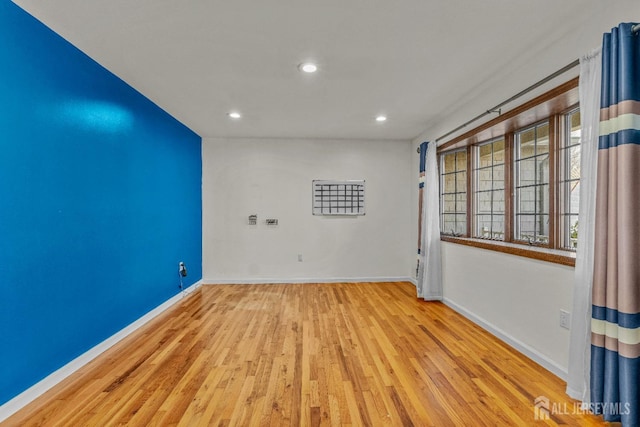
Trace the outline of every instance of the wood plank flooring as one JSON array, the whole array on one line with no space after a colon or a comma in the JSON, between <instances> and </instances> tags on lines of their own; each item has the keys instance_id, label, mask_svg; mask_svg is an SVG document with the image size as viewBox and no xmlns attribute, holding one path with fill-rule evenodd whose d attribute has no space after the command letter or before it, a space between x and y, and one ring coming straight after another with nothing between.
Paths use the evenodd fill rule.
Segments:
<instances>
[{"instance_id":1,"label":"wood plank flooring","mask_svg":"<svg viewBox=\"0 0 640 427\"><path fill-rule=\"evenodd\" d=\"M414 285L407 283L341 283L333 284L235 285L204 286L3 423L8 426L100 426L119 425L142 426L330 426L437 426L604 425L597 416L573 414L574 403L564 394L564 382L441 303L416 300ZM534 398L545 395L556 410L545 422L534 420Z\"/></svg>"}]
</instances>

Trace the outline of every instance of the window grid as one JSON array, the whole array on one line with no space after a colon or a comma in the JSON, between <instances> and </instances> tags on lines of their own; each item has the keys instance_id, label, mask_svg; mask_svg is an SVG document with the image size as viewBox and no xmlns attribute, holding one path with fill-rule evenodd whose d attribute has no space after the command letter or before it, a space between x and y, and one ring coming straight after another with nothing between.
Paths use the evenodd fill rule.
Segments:
<instances>
[{"instance_id":1,"label":"window grid","mask_svg":"<svg viewBox=\"0 0 640 427\"><path fill-rule=\"evenodd\" d=\"M516 175L515 188L516 201L515 206L515 240L524 241L530 244L540 244L545 245L549 243L549 123L545 122L522 130L515 133L515 171Z\"/></svg>"},{"instance_id":2,"label":"window grid","mask_svg":"<svg viewBox=\"0 0 640 427\"><path fill-rule=\"evenodd\" d=\"M442 234L446 234L456 236L466 235L467 217L467 190L466 186L467 182L467 154L466 149L448 153L441 156L441 176L440 185L441 191L440 198L441 226Z\"/></svg>"},{"instance_id":3,"label":"window grid","mask_svg":"<svg viewBox=\"0 0 640 427\"><path fill-rule=\"evenodd\" d=\"M474 194L475 220L474 237L496 240L504 240L505 224L505 192L504 188L505 160L505 142L503 138L475 146L474 178L475 186Z\"/></svg>"},{"instance_id":4,"label":"window grid","mask_svg":"<svg viewBox=\"0 0 640 427\"><path fill-rule=\"evenodd\" d=\"M562 245L563 249L576 250L578 239L578 218L579 206L580 162L581 134L580 129L581 119L579 110L575 109L567 113L564 117L564 133L563 144L560 150L560 156L562 164L560 177L561 201L560 213L561 221Z\"/></svg>"}]
</instances>

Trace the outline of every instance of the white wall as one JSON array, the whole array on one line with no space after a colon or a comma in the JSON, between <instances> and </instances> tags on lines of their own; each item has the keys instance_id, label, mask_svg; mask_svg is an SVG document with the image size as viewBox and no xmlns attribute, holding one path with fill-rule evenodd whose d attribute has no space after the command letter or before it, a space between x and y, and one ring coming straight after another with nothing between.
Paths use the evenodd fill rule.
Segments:
<instances>
[{"instance_id":1,"label":"white wall","mask_svg":"<svg viewBox=\"0 0 640 427\"><path fill-rule=\"evenodd\" d=\"M406 141L367 141L236 139L204 139L203 144L203 283L340 280L409 278L413 267L415 239L411 201L416 186L417 172L412 169L411 144ZM313 216L311 212L313 179L366 179L366 215L357 217L331 217ZM258 226L249 226L246 220L250 214L258 214ZM278 227L267 227L264 223L265 218L278 218ZM298 262L298 254L302 255L303 262Z\"/></svg>"},{"instance_id":2,"label":"white wall","mask_svg":"<svg viewBox=\"0 0 640 427\"><path fill-rule=\"evenodd\" d=\"M509 342L561 377L565 377L568 361L569 331L559 327L559 309L572 310L573 268L501 253L443 242L443 265L444 295L448 304ZM640 3L636 0L603 2L596 8L576 10L576 21L582 24L576 29L557 28L555 42L542 44L533 50L525 50L519 58L509 58L509 64L496 73L492 81L479 82L474 91L437 117L431 118L425 131L413 141L413 151L423 141L431 141L476 116L601 45L603 33L623 22L637 20L640 13ZM576 68L503 108L503 113L578 75L580 68ZM467 127L448 138L453 137L495 117L491 115ZM417 210L417 199L412 199L412 210ZM418 169L418 159L414 159L414 169Z\"/></svg>"},{"instance_id":3,"label":"white wall","mask_svg":"<svg viewBox=\"0 0 640 427\"><path fill-rule=\"evenodd\" d=\"M571 312L572 304L573 267L565 266L487 250L443 242L443 276L445 301L459 311L481 324L536 360L548 369L561 376L566 375L569 343L569 331L559 326L560 309Z\"/></svg>"}]
</instances>

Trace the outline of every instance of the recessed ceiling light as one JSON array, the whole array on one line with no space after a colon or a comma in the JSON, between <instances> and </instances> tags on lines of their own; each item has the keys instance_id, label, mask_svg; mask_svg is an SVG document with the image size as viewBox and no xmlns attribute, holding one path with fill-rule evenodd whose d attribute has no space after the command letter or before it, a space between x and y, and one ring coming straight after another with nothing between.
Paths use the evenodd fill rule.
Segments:
<instances>
[{"instance_id":1,"label":"recessed ceiling light","mask_svg":"<svg viewBox=\"0 0 640 427\"><path fill-rule=\"evenodd\" d=\"M228 113L228 116L233 119L239 119L241 118L241 114L240 113L236 111L233 111Z\"/></svg>"},{"instance_id":2,"label":"recessed ceiling light","mask_svg":"<svg viewBox=\"0 0 640 427\"><path fill-rule=\"evenodd\" d=\"M387 117L384 115L380 115L375 118L375 120L378 122L383 122L387 120Z\"/></svg>"},{"instance_id":3,"label":"recessed ceiling light","mask_svg":"<svg viewBox=\"0 0 640 427\"><path fill-rule=\"evenodd\" d=\"M311 62L304 62L306 63L301 63L298 68L302 71L306 73L312 73L316 72L318 68L316 64Z\"/></svg>"}]
</instances>

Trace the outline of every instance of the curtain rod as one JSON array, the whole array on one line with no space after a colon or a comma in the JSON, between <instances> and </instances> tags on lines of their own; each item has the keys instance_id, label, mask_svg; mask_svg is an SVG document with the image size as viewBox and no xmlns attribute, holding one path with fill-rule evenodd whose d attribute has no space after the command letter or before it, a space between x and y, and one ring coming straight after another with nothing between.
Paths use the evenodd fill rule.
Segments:
<instances>
[{"instance_id":1,"label":"curtain rod","mask_svg":"<svg viewBox=\"0 0 640 427\"><path fill-rule=\"evenodd\" d=\"M530 86L492 108L482 113L454 129L435 139L436 143L445 138L462 129L472 123L492 113L496 113L501 114L501 107L506 105L521 97L557 77L579 65L579 59L576 60L567 65L548 76ZM640 23L637 27L640 29Z\"/></svg>"},{"instance_id":2,"label":"curtain rod","mask_svg":"<svg viewBox=\"0 0 640 427\"><path fill-rule=\"evenodd\" d=\"M454 129L435 139L436 143L464 128L470 124L492 113L496 113L501 114L501 107L502 107L519 98L562 74L579 65L580 61L577 58L576 60L548 76L530 86L513 96L490 109L482 113ZM631 28L633 33L640 32L640 24L637 24Z\"/></svg>"}]
</instances>

